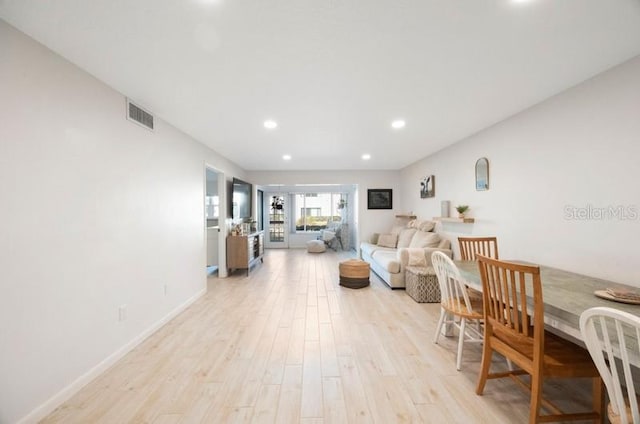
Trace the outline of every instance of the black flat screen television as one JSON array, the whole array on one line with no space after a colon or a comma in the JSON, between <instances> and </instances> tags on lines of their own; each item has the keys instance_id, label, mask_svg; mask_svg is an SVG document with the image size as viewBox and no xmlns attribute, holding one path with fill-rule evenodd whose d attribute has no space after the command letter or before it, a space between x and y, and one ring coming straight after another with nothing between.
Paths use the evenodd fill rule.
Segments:
<instances>
[{"instance_id":1,"label":"black flat screen television","mask_svg":"<svg viewBox=\"0 0 640 424\"><path fill-rule=\"evenodd\" d=\"M231 205L232 207L232 217L234 220L238 219L247 220L252 217L252 186L251 184L236 178L233 178L232 201Z\"/></svg>"}]
</instances>

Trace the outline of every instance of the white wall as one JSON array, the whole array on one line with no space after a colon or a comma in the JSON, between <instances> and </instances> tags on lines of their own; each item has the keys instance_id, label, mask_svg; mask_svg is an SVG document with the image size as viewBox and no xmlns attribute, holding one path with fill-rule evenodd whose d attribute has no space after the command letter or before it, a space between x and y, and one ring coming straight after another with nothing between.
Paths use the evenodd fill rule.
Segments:
<instances>
[{"instance_id":1,"label":"white wall","mask_svg":"<svg viewBox=\"0 0 640 424\"><path fill-rule=\"evenodd\" d=\"M40 45L0 20L0 289L0 423L13 423L24 417L35 420L119 354L165 318L205 290L204 208L204 161L231 175L245 176L241 169L159 119L154 133L125 120L125 97ZM127 321L118 322L118 306L127 304Z\"/></svg>"},{"instance_id":2,"label":"white wall","mask_svg":"<svg viewBox=\"0 0 640 424\"><path fill-rule=\"evenodd\" d=\"M356 249L359 245L359 239L367 239L375 232L386 232L393 223L395 214L403 212L398 208L399 200L399 171L252 171L248 171L247 178L252 182L259 185L276 184L290 185L299 184L354 184L358 186L358 195L354 202L349 207L352 212L357 210L355 217L355 224L356 230L353 234L350 245ZM389 188L393 190L393 210L367 210L367 190L371 188ZM298 240L298 244L302 243Z\"/></svg>"},{"instance_id":3,"label":"white wall","mask_svg":"<svg viewBox=\"0 0 640 424\"><path fill-rule=\"evenodd\" d=\"M640 286L640 249L638 245L640 234L640 191L638 187L640 179L640 56L626 63L594 78L402 170L402 207L425 217L440 216L440 201L449 199L453 205L470 204L470 215L476 218L476 224L447 224L441 228L453 241L460 234L499 236L500 258L517 258L633 285ZM571 220L567 218L565 208L571 205L578 207L603 207L623 205L635 219L605 219ZM474 183L474 165L477 159L485 155L490 161L490 191L476 193ZM432 199L419 199L419 179L428 174L436 175L436 197Z\"/></svg>"}]
</instances>

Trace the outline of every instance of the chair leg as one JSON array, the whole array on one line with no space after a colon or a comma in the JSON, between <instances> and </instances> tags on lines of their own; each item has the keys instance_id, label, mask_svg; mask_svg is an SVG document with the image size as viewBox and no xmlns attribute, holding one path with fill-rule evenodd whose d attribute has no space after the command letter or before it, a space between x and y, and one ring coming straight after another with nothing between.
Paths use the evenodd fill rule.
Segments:
<instances>
[{"instance_id":1,"label":"chair leg","mask_svg":"<svg viewBox=\"0 0 640 424\"><path fill-rule=\"evenodd\" d=\"M434 338L434 343L437 344L438 342L438 338L439 338L443 323L444 323L445 315L446 315L444 310L441 306L440 317L437 325L436 332Z\"/></svg>"},{"instance_id":2,"label":"chair leg","mask_svg":"<svg viewBox=\"0 0 640 424\"><path fill-rule=\"evenodd\" d=\"M531 376L531 394L530 405L529 424L537 424L539 421L541 405L542 389L542 377L539 372L533 372Z\"/></svg>"},{"instance_id":3,"label":"chair leg","mask_svg":"<svg viewBox=\"0 0 640 424\"><path fill-rule=\"evenodd\" d=\"M464 343L466 327L466 318L462 317L459 332L459 336L457 354L456 367L458 371L461 369L461 362Z\"/></svg>"},{"instance_id":4,"label":"chair leg","mask_svg":"<svg viewBox=\"0 0 640 424\"><path fill-rule=\"evenodd\" d=\"M599 419L594 420L594 423L599 423L603 424L605 421L605 404L604 406L605 401L603 387L603 382L601 377L594 377L592 381L593 410L599 414Z\"/></svg>"},{"instance_id":5,"label":"chair leg","mask_svg":"<svg viewBox=\"0 0 640 424\"><path fill-rule=\"evenodd\" d=\"M478 383L476 390L476 394L482 395L488 376L492 358L493 351L490 346L490 336L491 338L490 330L486 326L485 322L485 327L482 358L481 368L479 376Z\"/></svg>"}]
</instances>

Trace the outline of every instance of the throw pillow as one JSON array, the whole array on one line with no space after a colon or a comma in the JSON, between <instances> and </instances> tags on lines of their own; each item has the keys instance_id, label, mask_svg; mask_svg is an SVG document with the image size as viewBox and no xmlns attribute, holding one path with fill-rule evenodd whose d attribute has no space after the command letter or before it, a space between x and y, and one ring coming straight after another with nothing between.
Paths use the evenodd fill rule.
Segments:
<instances>
[{"instance_id":1,"label":"throw pillow","mask_svg":"<svg viewBox=\"0 0 640 424\"><path fill-rule=\"evenodd\" d=\"M397 244L398 238L398 236L393 234L380 234L378 238L377 246L395 248Z\"/></svg>"},{"instance_id":2,"label":"throw pillow","mask_svg":"<svg viewBox=\"0 0 640 424\"><path fill-rule=\"evenodd\" d=\"M432 231L435 227L435 222L433 221L425 220L420 222L417 228L421 231L428 232Z\"/></svg>"},{"instance_id":3,"label":"throw pillow","mask_svg":"<svg viewBox=\"0 0 640 424\"><path fill-rule=\"evenodd\" d=\"M440 241L440 237L436 233L420 231L417 231L411 240L408 247L413 248L433 248L437 247Z\"/></svg>"},{"instance_id":4,"label":"throw pillow","mask_svg":"<svg viewBox=\"0 0 640 424\"><path fill-rule=\"evenodd\" d=\"M322 230L321 232L321 236L323 241L328 242L332 240L336 237L336 233L332 231L326 230Z\"/></svg>"},{"instance_id":5,"label":"throw pillow","mask_svg":"<svg viewBox=\"0 0 640 424\"><path fill-rule=\"evenodd\" d=\"M410 221L407 226L407 227L412 228L414 228L421 231L432 231L435 227L435 222L433 221L420 219L417 219Z\"/></svg>"},{"instance_id":6,"label":"throw pillow","mask_svg":"<svg viewBox=\"0 0 640 424\"><path fill-rule=\"evenodd\" d=\"M409 247L410 242L417 230L414 228L406 228L399 233L397 247L400 248Z\"/></svg>"}]
</instances>

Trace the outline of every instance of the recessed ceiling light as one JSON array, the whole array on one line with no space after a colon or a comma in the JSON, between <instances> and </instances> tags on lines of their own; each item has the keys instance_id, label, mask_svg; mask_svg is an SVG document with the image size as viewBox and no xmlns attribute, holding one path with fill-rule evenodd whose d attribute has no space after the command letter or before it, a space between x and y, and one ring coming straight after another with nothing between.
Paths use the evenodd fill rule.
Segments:
<instances>
[{"instance_id":1,"label":"recessed ceiling light","mask_svg":"<svg viewBox=\"0 0 640 424\"><path fill-rule=\"evenodd\" d=\"M283 160L288 161L292 159L292 156L288 154L284 154L282 157Z\"/></svg>"},{"instance_id":2,"label":"recessed ceiling light","mask_svg":"<svg viewBox=\"0 0 640 424\"><path fill-rule=\"evenodd\" d=\"M363 160L367 160L371 159L371 155L369 154L364 154L361 156Z\"/></svg>"},{"instance_id":3,"label":"recessed ceiling light","mask_svg":"<svg viewBox=\"0 0 640 424\"><path fill-rule=\"evenodd\" d=\"M264 125L265 128L270 129L274 129L278 127L278 123L272 120L266 120L263 125Z\"/></svg>"},{"instance_id":4,"label":"recessed ceiling light","mask_svg":"<svg viewBox=\"0 0 640 424\"><path fill-rule=\"evenodd\" d=\"M391 126L396 129L404 128L406 124L404 120L396 120L392 122Z\"/></svg>"}]
</instances>

